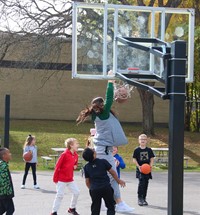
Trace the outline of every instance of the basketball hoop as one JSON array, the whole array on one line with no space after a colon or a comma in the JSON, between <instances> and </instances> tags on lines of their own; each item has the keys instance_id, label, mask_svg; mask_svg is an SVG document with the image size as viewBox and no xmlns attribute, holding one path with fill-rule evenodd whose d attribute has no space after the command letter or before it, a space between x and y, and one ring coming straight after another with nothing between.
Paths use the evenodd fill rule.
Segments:
<instances>
[{"instance_id":1,"label":"basketball hoop","mask_svg":"<svg viewBox=\"0 0 200 215\"><path fill-rule=\"evenodd\" d=\"M131 91L133 90L133 86L130 86L129 84L122 82L118 82L120 83L115 83L114 86L114 100L119 103L123 103L127 101L127 99L131 97Z\"/></svg>"}]
</instances>

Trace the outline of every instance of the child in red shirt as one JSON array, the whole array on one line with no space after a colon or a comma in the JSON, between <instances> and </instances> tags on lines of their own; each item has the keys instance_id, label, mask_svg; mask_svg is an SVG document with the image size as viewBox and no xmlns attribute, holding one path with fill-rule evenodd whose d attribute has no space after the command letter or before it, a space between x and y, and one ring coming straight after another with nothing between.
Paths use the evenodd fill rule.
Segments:
<instances>
[{"instance_id":1,"label":"child in red shirt","mask_svg":"<svg viewBox=\"0 0 200 215\"><path fill-rule=\"evenodd\" d=\"M56 188L57 192L53 205L53 207L51 215L57 215L57 212L60 206L62 200L64 196L65 187L67 186L72 193L72 197L69 209L68 208L68 213L71 214L75 215L79 215L76 210L76 206L78 198L80 192L77 186L74 181L73 177L73 173L76 168L77 168L78 162L78 155L76 151L78 150L79 143L78 142L75 138L69 138L65 141L65 145L67 149L61 154L56 164L53 177L53 182L57 183L56 184Z\"/></svg>"}]
</instances>

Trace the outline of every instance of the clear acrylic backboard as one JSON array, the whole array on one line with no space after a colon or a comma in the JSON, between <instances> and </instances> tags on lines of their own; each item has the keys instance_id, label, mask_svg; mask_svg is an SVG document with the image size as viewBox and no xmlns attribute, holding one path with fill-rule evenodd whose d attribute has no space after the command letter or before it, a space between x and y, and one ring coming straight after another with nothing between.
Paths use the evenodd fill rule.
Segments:
<instances>
[{"instance_id":1,"label":"clear acrylic backboard","mask_svg":"<svg viewBox=\"0 0 200 215\"><path fill-rule=\"evenodd\" d=\"M186 82L193 82L194 52L194 9L182 9L154 7L129 6L125 5L101 4L92 4L75 2L73 5L73 15L72 50L72 78L91 79L106 79L110 78L107 74L108 70L113 70L114 72L135 72L141 74L155 74L161 77L163 74L164 69L163 60L147 52L134 48L122 43L117 39L118 37L147 38L157 38L166 42L166 45L162 47L163 51L168 47L170 47L171 42L175 40L183 40L187 42L187 61ZM142 43L145 46L156 46L156 44Z\"/></svg>"}]
</instances>

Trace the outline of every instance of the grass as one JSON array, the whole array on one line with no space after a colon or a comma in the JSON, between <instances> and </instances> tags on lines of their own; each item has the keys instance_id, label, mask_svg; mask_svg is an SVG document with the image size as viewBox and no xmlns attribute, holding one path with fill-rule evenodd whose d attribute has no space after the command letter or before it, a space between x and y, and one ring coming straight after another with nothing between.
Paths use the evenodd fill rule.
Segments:
<instances>
[{"instance_id":1,"label":"grass","mask_svg":"<svg viewBox=\"0 0 200 215\"><path fill-rule=\"evenodd\" d=\"M12 120L10 123L10 148L12 155L13 159L10 163L10 170L24 170L24 163L22 157L23 145L26 137L29 134L35 135L36 137L38 149L38 156L39 162L38 169L41 170L48 169L42 165L42 160L39 156L52 154L54 152L50 149L53 147L63 147L65 138L74 137L78 139L80 143L80 147L84 147L88 137L90 128L93 127L93 123L85 123L78 126L76 124L74 121L59 121L37 120ZM185 137L184 150L185 156L190 157L189 164L187 171L200 171L200 133L185 132ZM132 154L134 149L138 144L137 139L142 130L140 126L128 123L124 123L123 126L124 129L129 141L128 145L120 147L119 150L120 155L123 157L127 165L126 171L134 170L134 166L132 162ZM162 147L167 146L168 138L168 129L163 127L155 127L156 135L152 137L150 137L148 145L151 147ZM155 166L155 170L162 170L168 168L164 165L159 166ZM0 134L3 134L3 121L0 121ZM53 169L54 165L53 160L49 166L49 169Z\"/></svg>"}]
</instances>

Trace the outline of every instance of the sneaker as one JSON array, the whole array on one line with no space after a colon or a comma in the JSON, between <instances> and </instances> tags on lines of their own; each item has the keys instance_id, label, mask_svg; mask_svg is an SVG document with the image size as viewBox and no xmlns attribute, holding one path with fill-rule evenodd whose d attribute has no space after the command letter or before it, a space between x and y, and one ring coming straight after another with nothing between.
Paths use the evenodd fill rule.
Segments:
<instances>
[{"instance_id":1,"label":"sneaker","mask_svg":"<svg viewBox=\"0 0 200 215\"><path fill-rule=\"evenodd\" d=\"M146 206L148 206L148 202L144 199L143 201L143 205Z\"/></svg>"},{"instance_id":2,"label":"sneaker","mask_svg":"<svg viewBox=\"0 0 200 215\"><path fill-rule=\"evenodd\" d=\"M138 198L138 204L139 206L143 206L144 204L144 200L142 198Z\"/></svg>"},{"instance_id":3,"label":"sneaker","mask_svg":"<svg viewBox=\"0 0 200 215\"><path fill-rule=\"evenodd\" d=\"M40 189L40 187L36 184L35 186L34 184L34 189Z\"/></svg>"},{"instance_id":4,"label":"sneaker","mask_svg":"<svg viewBox=\"0 0 200 215\"><path fill-rule=\"evenodd\" d=\"M129 206L124 202L120 202L119 204L116 204L116 209L115 207L116 212L120 213L121 211L121 213L128 212L133 212L134 210L135 209Z\"/></svg>"},{"instance_id":5,"label":"sneaker","mask_svg":"<svg viewBox=\"0 0 200 215\"><path fill-rule=\"evenodd\" d=\"M77 208L69 208L68 211L69 214L76 215L81 215L77 213L79 212L77 212L76 209Z\"/></svg>"},{"instance_id":6,"label":"sneaker","mask_svg":"<svg viewBox=\"0 0 200 215\"><path fill-rule=\"evenodd\" d=\"M21 185L21 189L25 189L25 185Z\"/></svg>"},{"instance_id":7,"label":"sneaker","mask_svg":"<svg viewBox=\"0 0 200 215\"><path fill-rule=\"evenodd\" d=\"M105 205L104 201L102 201L100 210L103 211L107 211L107 207Z\"/></svg>"},{"instance_id":8,"label":"sneaker","mask_svg":"<svg viewBox=\"0 0 200 215\"><path fill-rule=\"evenodd\" d=\"M54 212L49 215L57 215L57 212Z\"/></svg>"}]
</instances>

